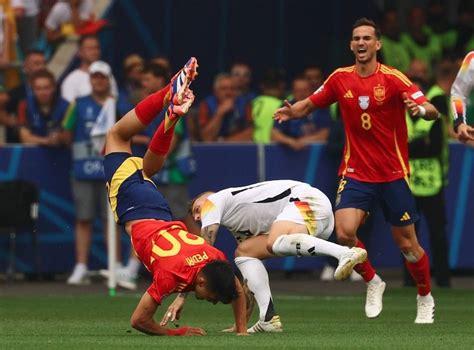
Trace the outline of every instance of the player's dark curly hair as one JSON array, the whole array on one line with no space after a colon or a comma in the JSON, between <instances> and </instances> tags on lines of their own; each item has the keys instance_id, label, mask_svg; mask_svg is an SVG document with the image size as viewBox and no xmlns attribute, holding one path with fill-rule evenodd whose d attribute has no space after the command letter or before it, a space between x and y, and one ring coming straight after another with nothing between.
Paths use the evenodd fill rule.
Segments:
<instances>
[{"instance_id":1,"label":"player's dark curly hair","mask_svg":"<svg viewBox=\"0 0 474 350\"><path fill-rule=\"evenodd\" d=\"M227 261L219 260L214 260L204 266L201 271L206 278L207 283L207 287L210 292L215 293L218 300L224 304L228 304L238 297L237 291L235 283L235 275L232 266Z\"/></svg>"},{"instance_id":2,"label":"player's dark curly hair","mask_svg":"<svg viewBox=\"0 0 474 350\"><path fill-rule=\"evenodd\" d=\"M381 36L381 32L379 28L374 21L369 19L365 17L364 17L356 20L352 27L352 31L353 30L356 28L363 26L370 26L374 28L375 34L378 40Z\"/></svg>"}]
</instances>

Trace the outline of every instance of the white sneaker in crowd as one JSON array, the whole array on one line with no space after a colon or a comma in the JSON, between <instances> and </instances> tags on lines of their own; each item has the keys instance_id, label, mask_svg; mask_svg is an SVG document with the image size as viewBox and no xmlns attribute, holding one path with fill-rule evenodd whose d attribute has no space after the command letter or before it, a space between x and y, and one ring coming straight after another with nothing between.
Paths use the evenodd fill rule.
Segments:
<instances>
[{"instance_id":1,"label":"white sneaker in crowd","mask_svg":"<svg viewBox=\"0 0 474 350\"><path fill-rule=\"evenodd\" d=\"M282 324L278 315L274 315L270 321L258 321L251 327L246 331L249 333L278 333L282 332Z\"/></svg>"},{"instance_id":2,"label":"white sneaker in crowd","mask_svg":"<svg viewBox=\"0 0 474 350\"><path fill-rule=\"evenodd\" d=\"M363 277L358 273L354 270L353 270L350 276L350 281L355 282L359 282L363 281Z\"/></svg>"},{"instance_id":3,"label":"white sneaker in crowd","mask_svg":"<svg viewBox=\"0 0 474 350\"><path fill-rule=\"evenodd\" d=\"M334 276L335 268L330 265L325 265L320 275L320 280L323 281L327 282L332 281L334 280Z\"/></svg>"},{"instance_id":4,"label":"white sneaker in crowd","mask_svg":"<svg viewBox=\"0 0 474 350\"><path fill-rule=\"evenodd\" d=\"M130 290L136 290L137 286L136 281L137 277L136 275L132 275L127 268L122 266L123 265L119 265L115 270L116 278L117 285L123 288ZM105 269L101 269L100 271L99 269L99 274L103 277L108 279L109 277L109 270Z\"/></svg>"},{"instance_id":5,"label":"white sneaker in crowd","mask_svg":"<svg viewBox=\"0 0 474 350\"><path fill-rule=\"evenodd\" d=\"M73 285L89 285L90 283L90 279L89 277L87 268L85 264L77 263L79 264L76 264L73 271L71 275L68 279L66 284Z\"/></svg>"},{"instance_id":6,"label":"white sneaker in crowd","mask_svg":"<svg viewBox=\"0 0 474 350\"><path fill-rule=\"evenodd\" d=\"M434 323L434 319L435 307L434 299L431 294L424 296L417 295L417 315L415 321L416 324L430 324Z\"/></svg>"}]
</instances>

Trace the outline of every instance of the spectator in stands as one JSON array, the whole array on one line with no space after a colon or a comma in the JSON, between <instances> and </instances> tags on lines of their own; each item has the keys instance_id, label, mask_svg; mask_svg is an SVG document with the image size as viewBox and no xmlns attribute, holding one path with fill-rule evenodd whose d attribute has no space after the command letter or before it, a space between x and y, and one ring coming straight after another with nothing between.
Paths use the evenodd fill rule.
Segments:
<instances>
[{"instance_id":1,"label":"spectator in stands","mask_svg":"<svg viewBox=\"0 0 474 350\"><path fill-rule=\"evenodd\" d=\"M316 64L313 64L306 66L303 72L303 77L309 82L311 91L312 92L316 91L322 84L324 80L324 75L322 70L320 66Z\"/></svg>"},{"instance_id":2,"label":"spectator in stands","mask_svg":"<svg viewBox=\"0 0 474 350\"><path fill-rule=\"evenodd\" d=\"M252 119L251 108L249 104L242 106L237 103L237 93L234 81L229 74L222 73L216 76L213 87L214 93L201 102L199 109L199 115L198 117L200 126L202 141L208 142L217 141L244 142L251 141L252 133Z\"/></svg>"},{"instance_id":3,"label":"spectator in stands","mask_svg":"<svg viewBox=\"0 0 474 350\"><path fill-rule=\"evenodd\" d=\"M436 83L425 95L443 116L439 119L429 121L419 117L412 116L407 113L407 122L410 171L410 188L416 200L418 210L424 214L429 229L433 273L438 287L450 287L450 274L448 258L447 222L444 193L444 189L447 184L448 168L449 161L448 156L448 136L447 127L449 111L449 93L450 87L456 76L457 71L455 66L450 61L444 61L436 67ZM407 270L405 268L405 285L414 286ZM419 233L420 220L416 224Z\"/></svg>"},{"instance_id":4,"label":"spectator in stands","mask_svg":"<svg viewBox=\"0 0 474 350\"><path fill-rule=\"evenodd\" d=\"M23 55L30 51L34 46L38 37L38 24L39 4L39 0L12 0L12 5L14 9L17 23L18 41L21 51Z\"/></svg>"},{"instance_id":5,"label":"spectator in stands","mask_svg":"<svg viewBox=\"0 0 474 350\"><path fill-rule=\"evenodd\" d=\"M145 67L141 75L141 85L143 89L143 97L151 94L165 87L170 78L168 71L162 66L155 63L148 63ZM138 134L133 136L131 140L132 144L133 155L140 157L143 157L148 147L148 145L160 122L159 118L155 118L143 131Z\"/></svg>"},{"instance_id":6,"label":"spectator in stands","mask_svg":"<svg viewBox=\"0 0 474 350\"><path fill-rule=\"evenodd\" d=\"M431 85L431 78L430 71L428 65L425 61L418 59L413 59L410 63L408 70L406 73L407 76L425 92Z\"/></svg>"},{"instance_id":7,"label":"spectator in stands","mask_svg":"<svg viewBox=\"0 0 474 350\"><path fill-rule=\"evenodd\" d=\"M457 14L458 14L458 18L456 26L457 37L456 44L454 49L456 57L463 57L467 52L474 51L474 3L469 0L463 0L459 2Z\"/></svg>"},{"instance_id":8,"label":"spectator in stands","mask_svg":"<svg viewBox=\"0 0 474 350\"><path fill-rule=\"evenodd\" d=\"M449 23L447 14L448 12L444 2L440 0L429 0L427 7L427 32L431 35L436 36L441 44L443 51L443 56L447 53L451 53L456 44L457 38L457 33L454 27Z\"/></svg>"},{"instance_id":9,"label":"spectator in stands","mask_svg":"<svg viewBox=\"0 0 474 350\"><path fill-rule=\"evenodd\" d=\"M46 69L46 60L45 56L43 52L38 50L31 50L26 53L23 63L23 71L25 78L21 84L15 88L9 91L10 99L8 108L11 113L15 113L18 109L18 105L20 101L26 98L27 96L32 94L31 88L29 84L29 81L33 73L42 70Z\"/></svg>"},{"instance_id":10,"label":"spectator in stands","mask_svg":"<svg viewBox=\"0 0 474 350\"><path fill-rule=\"evenodd\" d=\"M252 99L256 97L256 93L251 89L252 73L250 66L247 63L240 61L233 63L230 69L230 74L234 81L239 102L237 103L243 103L244 105L251 102Z\"/></svg>"},{"instance_id":11,"label":"spectator in stands","mask_svg":"<svg viewBox=\"0 0 474 350\"><path fill-rule=\"evenodd\" d=\"M411 59L410 54L402 42L401 39L400 18L396 9L390 9L384 12L381 29L382 33L381 40L384 42L380 51L382 60L384 63L397 69L403 72L407 72Z\"/></svg>"},{"instance_id":12,"label":"spectator in stands","mask_svg":"<svg viewBox=\"0 0 474 350\"><path fill-rule=\"evenodd\" d=\"M66 141L60 132L62 122L64 118L69 104L56 93L56 82L53 74L47 70L39 70L30 77L30 85L33 93L21 102L18 109L19 133L21 143L49 146L57 146L64 145Z\"/></svg>"},{"instance_id":13,"label":"spectator in stands","mask_svg":"<svg viewBox=\"0 0 474 350\"><path fill-rule=\"evenodd\" d=\"M45 23L47 38L48 41L52 43L56 43L67 37L76 35L76 30L82 26L93 18L92 9L92 0L60 0L52 8L46 19Z\"/></svg>"},{"instance_id":14,"label":"spectator in stands","mask_svg":"<svg viewBox=\"0 0 474 350\"><path fill-rule=\"evenodd\" d=\"M118 110L119 106L111 93L111 82L112 74L110 66L102 61L96 61L89 66L89 75L92 88L91 94L81 97L77 97L68 110L63 126L72 142L73 171L72 178L72 185L76 217L75 233L76 243L76 263L73 272L66 282L73 285L89 284L89 279L87 267L93 227L93 220L98 213L103 220L105 233L107 212L107 198L103 168L102 145L94 143L91 135L94 129L98 129L103 125L113 125L117 118L117 113L122 114L127 112ZM122 275L117 275L117 284L134 289L134 281L121 280ZM116 263L119 268L122 264ZM98 119L105 122L99 123Z\"/></svg>"},{"instance_id":15,"label":"spectator in stands","mask_svg":"<svg viewBox=\"0 0 474 350\"><path fill-rule=\"evenodd\" d=\"M271 68L266 71L261 83L261 95L257 96L252 102L252 111L254 128L253 137L254 142L266 144L270 142L272 133L273 123L273 112L282 105L286 86L285 78L286 76L284 70Z\"/></svg>"},{"instance_id":16,"label":"spectator in stands","mask_svg":"<svg viewBox=\"0 0 474 350\"><path fill-rule=\"evenodd\" d=\"M430 32L426 24L426 10L419 6L413 6L410 10L408 16L408 31L403 33L401 36L401 41L412 59L416 58L424 61L427 65L430 73L431 72L433 63L441 58L442 52L442 45L438 37Z\"/></svg>"},{"instance_id":17,"label":"spectator in stands","mask_svg":"<svg viewBox=\"0 0 474 350\"><path fill-rule=\"evenodd\" d=\"M160 54L155 56L149 60L149 63L161 65L163 67L171 74L172 67L169 58L165 55Z\"/></svg>"},{"instance_id":18,"label":"spectator in stands","mask_svg":"<svg viewBox=\"0 0 474 350\"><path fill-rule=\"evenodd\" d=\"M101 58L101 50L99 40L95 35L82 36L79 42L79 48L78 55L80 59L80 66L67 75L62 84L61 89L61 96L69 102L73 102L76 98L85 96L91 94L91 82L88 71L91 64ZM113 74L111 77L111 90L113 97L118 95L117 87Z\"/></svg>"},{"instance_id":19,"label":"spectator in stands","mask_svg":"<svg viewBox=\"0 0 474 350\"><path fill-rule=\"evenodd\" d=\"M15 87L19 84L19 76L15 67L11 67L16 63L16 34L17 36L16 28L15 15L10 0L0 0L0 79L0 84L4 85L8 89Z\"/></svg>"},{"instance_id":20,"label":"spectator in stands","mask_svg":"<svg viewBox=\"0 0 474 350\"><path fill-rule=\"evenodd\" d=\"M122 92L127 98L131 104L135 105L145 97L142 85L142 76L145 63L143 58L137 54L131 54L125 58L124 63L124 68L125 80Z\"/></svg>"},{"instance_id":21,"label":"spectator in stands","mask_svg":"<svg viewBox=\"0 0 474 350\"><path fill-rule=\"evenodd\" d=\"M329 129L331 122L331 118L328 109L322 109L313 112L305 118L291 120L286 123L278 123L274 125L272 132L272 141L285 145L296 151L303 149L310 143L315 142L323 142L327 141L329 134ZM292 89L292 94L294 98L290 103L294 103L305 99L312 94L311 86L308 80L301 76L293 80Z\"/></svg>"},{"instance_id":22,"label":"spectator in stands","mask_svg":"<svg viewBox=\"0 0 474 350\"><path fill-rule=\"evenodd\" d=\"M17 122L16 118L11 115L8 111L7 106L10 98L7 92L4 87L0 84L0 144L7 143L9 142L7 134L10 129L16 128Z\"/></svg>"}]
</instances>

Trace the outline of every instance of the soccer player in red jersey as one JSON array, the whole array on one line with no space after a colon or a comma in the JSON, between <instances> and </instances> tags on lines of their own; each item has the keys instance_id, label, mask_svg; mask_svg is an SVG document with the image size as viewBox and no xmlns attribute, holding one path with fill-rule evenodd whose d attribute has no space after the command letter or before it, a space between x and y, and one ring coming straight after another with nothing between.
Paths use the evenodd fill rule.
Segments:
<instances>
[{"instance_id":1,"label":"soccer player in red jersey","mask_svg":"<svg viewBox=\"0 0 474 350\"><path fill-rule=\"evenodd\" d=\"M416 323L434 323L434 300L431 294L429 260L417 239L414 224L418 217L415 202L408 185L407 178L409 170L405 113L406 108L412 115L430 119L438 118L439 114L435 107L429 103L421 91L405 76L395 69L378 62L376 56L382 45L379 30L373 21L363 18L356 21L353 27L350 48L355 57L355 65L335 70L320 88L310 97L293 105L287 103L275 112L274 119L280 122L293 118L300 118L307 115L317 108L325 108L335 102L339 103L345 128L346 138L344 154L339 171L341 178L337 195L335 216L338 241L349 246L365 247L356 235L358 227L363 223L371 206L376 202L380 203L385 215L386 221L390 222L393 236L406 260L407 267L416 282L418 291ZM367 260L353 268L363 277L367 284L366 315L370 318L377 317L382 310L382 300L385 284L376 273L370 262Z\"/></svg>"},{"instance_id":2,"label":"soccer player in red jersey","mask_svg":"<svg viewBox=\"0 0 474 350\"><path fill-rule=\"evenodd\" d=\"M192 57L185 66L172 80L171 84L146 98L114 125L107 133L104 165L110 204L118 223L124 225L126 231L131 237L132 245L140 260L153 275L153 282L143 295L131 318L131 326L142 332L153 335L205 335L203 328L187 327L172 329L164 327L168 321L179 317L187 292L194 291L197 298L213 302L232 303L236 325L236 334L246 335L246 302L242 287L222 252L206 243L203 238L189 233L183 223L172 220L168 204L149 178L162 167L171 144L174 128L178 117L186 113L195 98L188 86L196 75L197 61ZM132 137L142 131L169 102L169 106L164 118L154 135L143 159L131 155L130 141ZM168 312L159 325L153 318L157 308L165 297L171 293L180 293L174 303L173 313Z\"/></svg>"}]
</instances>

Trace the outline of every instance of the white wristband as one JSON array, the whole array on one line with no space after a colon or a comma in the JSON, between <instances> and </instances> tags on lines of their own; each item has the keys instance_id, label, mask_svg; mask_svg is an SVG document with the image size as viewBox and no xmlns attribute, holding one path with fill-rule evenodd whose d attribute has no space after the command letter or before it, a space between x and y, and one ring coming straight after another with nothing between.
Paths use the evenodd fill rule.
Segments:
<instances>
[{"instance_id":1,"label":"white wristband","mask_svg":"<svg viewBox=\"0 0 474 350\"><path fill-rule=\"evenodd\" d=\"M426 110L423 106L419 105L418 104L419 114L422 117L426 115Z\"/></svg>"}]
</instances>

